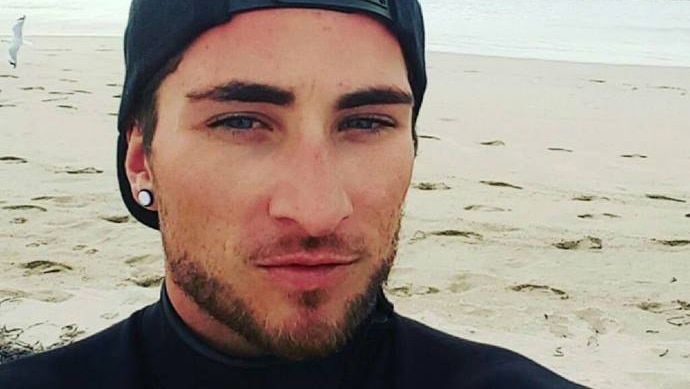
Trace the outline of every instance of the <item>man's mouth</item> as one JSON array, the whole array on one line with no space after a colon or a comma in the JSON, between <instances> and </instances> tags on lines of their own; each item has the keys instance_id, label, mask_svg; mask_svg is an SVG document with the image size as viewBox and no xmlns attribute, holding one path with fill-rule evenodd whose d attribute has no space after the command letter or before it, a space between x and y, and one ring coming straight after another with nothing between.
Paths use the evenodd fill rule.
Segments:
<instances>
[{"instance_id":1,"label":"man's mouth","mask_svg":"<svg viewBox=\"0 0 690 389\"><path fill-rule=\"evenodd\" d=\"M291 289L302 290L326 289L335 285L343 280L352 270L352 265L357 262L358 257L354 256L301 253L275 256L261 259L255 265L269 277L272 283Z\"/></svg>"}]
</instances>

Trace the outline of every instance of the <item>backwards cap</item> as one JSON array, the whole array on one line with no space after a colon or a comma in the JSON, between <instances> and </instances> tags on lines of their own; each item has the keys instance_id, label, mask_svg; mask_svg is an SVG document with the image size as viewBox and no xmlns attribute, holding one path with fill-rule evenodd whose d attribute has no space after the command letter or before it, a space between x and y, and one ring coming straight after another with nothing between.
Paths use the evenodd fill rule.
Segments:
<instances>
[{"instance_id":1,"label":"backwards cap","mask_svg":"<svg viewBox=\"0 0 690 389\"><path fill-rule=\"evenodd\" d=\"M315 8L345 12L359 12L375 17L387 26L396 37L402 49L414 98L413 117L418 115L427 83L425 65L424 28L420 5L417 0L132 0L128 25L125 33L124 44L126 71L118 119L119 132L117 154L118 178L122 197L128 209L140 222L154 229L159 229L158 213L140 206L132 196L130 185L125 172L124 162L127 149L127 133L142 92L151 78L171 59L180 53L205 31L229 21L235 14L246 11L273 8Z\"/></svg>"}]
</instances>

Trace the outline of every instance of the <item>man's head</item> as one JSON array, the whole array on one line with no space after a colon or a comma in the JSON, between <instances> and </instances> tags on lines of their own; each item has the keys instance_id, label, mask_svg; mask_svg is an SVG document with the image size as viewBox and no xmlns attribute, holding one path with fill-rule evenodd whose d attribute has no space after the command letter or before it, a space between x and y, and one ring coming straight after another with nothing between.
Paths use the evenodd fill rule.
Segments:
<instances>
[{"instance_id":1,"label":"man's head","mask_svg":"<svg viewBox=\"0 0 690 389\"><path fill-rule=\"evenodd\" d=\"M413 123L418 109L409 76L409 64L397 36L374 15L317 9L280 9L245 11L202 32L152 78L151 99L134 110L126 136L122 169L131 189L122 195L135 197L140 189L152 190L157 201L148 209L157 213L164 244L168 290L181 292L182 319L199 323L204 321L190 312L206 314L214 324L199 324L196 329L221 327L238 336L248 353L271 353L295 359L325 355L341 346L371 309L377 293L388 274L394 258L403 203L410 180L414 158ZM210 342L223 343L209 334Z\"/></svg>"}]
</instances>

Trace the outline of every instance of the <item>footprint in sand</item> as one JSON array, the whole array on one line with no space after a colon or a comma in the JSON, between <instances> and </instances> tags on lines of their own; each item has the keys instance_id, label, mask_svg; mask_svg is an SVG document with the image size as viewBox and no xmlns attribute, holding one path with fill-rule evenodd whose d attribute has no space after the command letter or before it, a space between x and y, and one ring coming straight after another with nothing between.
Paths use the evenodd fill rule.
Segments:
<instances>
[{"instance_id":1,"label":"footprint in sand","mask_svg":"<svg viewBox=\"0 0 690 389\"><path fill-rule=\"evenodd\" d=\"M652 88L660 89L665 90L671 90L676 91L687 92L687 90L683 88L679 87L662 85L660 86L653 86Z\"/></svg>"},{"instance_id":2,"label":"footprint in sand","mask_svg":"<svg viewBox=\"0 0 690 389\"><path fill-rule=\"evenodd\" d=\"M59 171L57 172L60 172L72 175L82 175L97 174L101 174L104 172L101 170L97 169L93 167L88 167L79 169L73 168L66 168L65 170Z\"/></svg>"},{"instance_id":3,"label":"footprint in sand","mask_svg":"<svg viewBox=\"0 0 690 389\"><path fill-rule=\"evenodd\" d=\"M439 183L435 183L423 182L422 183L416 184L413 185L413 188L424 191L450 190L451 188L443 182Z\"/></svg>"},{"instance_id":4,"label":"footprint in sand","mask_svg":"<svg viewBox=\"0 0 690 389\"><path fill-rule=\"evenodd\" d=\"M58 262L48 261L33 261L20 265L21 268L26 269L25 276L47 274L57 273L74 270L73 268L67 265Z\"/></svg>"},{"instance_id":5,"label":"footprint in sand","mask_svg":"<svg viewBox=\"0 0 690 389\"><path fill-rule=\"evenodd\" d=\"M484 146L504 146L506 145L505 142L504 142L500 140L493 140L491 141L481 142L480 144Z\"/></svg>"},{"instance_id":6,"label":"footprint in sand","mask_svg":"<svg viewBox=\"0 0 690 389\"><path fill-rule=\"evenodd\" d=\"M669 196L656 194L646 194L645 197L656 200L667 201L683 203L686 203L686 201L682 199L674 198Z\"/></svg>"},{"instance_id":7,"label":"footprint in sand","mask_svg":"<svg viewBox=\"0 0 690 389\"><path fill-rule=\"evenodd\" d=\"M100 216L99 218L105 221L116 224L121 224L126 223L130 221L130 217L127 215L123 215L125 216Z\"/></svg>"},{"instance_id":8,"label":"footprint in sand","mask_svg":"<svg viewBox=\"0 0 690 389\"><path fill-rule=\"evenodd\" d=\"M496 187L510 188L513 189L521 190L524 188L509 183L494 181L480 181L480 183L486 185Z\"/></svg>"},{"instance_id":9,"label":"footprint in sand","mask_svg":"<svg viewBox=\"0 0 690 389\"><path fill-rule=\"evenodd\" d=\"M570 241L563 241L553 244L553 246L559 249L564 250L601 250L603 247L602 241L600 238L589 236L587 236L582 239Z\"/></svg>"},{"instance_id":10,"label":"footprint in sand","mask_svg":"<svg viewBox=\"0 0 690 389\"><path fill-rule=\"evenodd\" d=\"M591 348L597 348L599 345L599 336L608 332L611 327L617 326L617 322L612 318L605 316L604 312L595 308L587 308L575 312L576 316L587 324L591 332L591 334L587 341L587 346Z\"/></svg>"},{"instance_id":11,"label":"footprint in sand","mask_svg":"<svg viewBox=\"0 0 690 389\"><path fill-rule=\"evenodd\" d=\"M665 246L674 247L681 247L690 246L690 240L667 240L653 239L654 242L661 244Z\"/></svg>"},{"instance_id":12,"label":"footprint in sand","mask_svg":"<svg viewBox=\"0 0 690 389\"><path fill-rule=\"evenodd\" d=\"M469 211L490 212L509 212L512 210L498 207L489 206L481 205L471 205L465 207L464 210Z\"/></svg>"},{"instance_id":13,"label":"footprint in sand","mask_svg":"<svg viewBox=\"0 0 690 389\"><path fill-rule=\"evenodd\" d=\"M441 292L438 288L426 286L414 286L408 283L408 284L392 287L394 286L389 286L385 287L386 292L398 297L410 297L414 295L422 295L437 294Z\"/></svg>"},{"instance_id":14,"label":"footprint in sand","mask_svg":"<svg viewBox=\"0 0 690 389\"><path fill-rule=\"evenodd\" d=\"M14 290L0 289L0 305L1 303L9 301L13 301L21 299L28 297L28 293L24 291L18 290Z\"/></svg>"},{"instance_id":15,"label":"footprint in sand","mask_svg":"<svg viewBox=\"0 0 690 389\"><path fill-rule=\"evenodd\" d=\"M464 273L460 273L455 276L453 281L448 288L448 291L455 293L463 293L476 288L482 288L496 283L497 282L495 277L480 274Z\"/></svg>"},{"instance_id":16,"label":"footprint in sand","mask_svg":"<svg viewBox=\"0 0 690 389\"><path fill-rule=\"evenodd\" d=\"M73 198L72 196L38 196L40 197L35 197L30 200L33 201L54 201L58 203L62 203L62 204L70 202Z\"/></svg>"},{"instance_id":17,"label":"footprint in sand","mask_svg":"<svg viewBox=\"0 0 690 389\"><path fill-rule=\"evenodd\" d=\"M421 231L416 231L412 238L410 240L412 243L423 240L431 236L446 237L460 238L464 238L463 242L470 243L477 243L483 240L483 236L477 233L469 231L463 231L448 229L450 230L444 230L427 232Z\"/></svg>"},{"instance_id":18,"label":"footprint in sand","mask_svg":"<svg viewBox=\"0 0 690 389\"><path fill-rule=\"evenodd\" d=\"M609 213L604 213L602 214L596 214L598 215L592 214L586 214L578 215L578 218L583 219L617 219L622 217L620 216L615 214Z\"/></svg>"},{"instance_id":19,"label":"footprint in sand","mask_svg":"<svg viewBox=\"0 0 690 389\"><path fill-rule=\"evenodd\" d=\"M136 285L144 288L159 287L162 283L164 279L164 275L144 275L146 276L130 277L128 280Z\"/></svg>"},{"instance_id":20,"label":"footprint in sand","mask_svg":"<svg viewBox=\"0 0 690 389\"><path fill-rule=\"evenodd\" d=\"M88 255L92 255L98 253L98 250L96 249L91 249L85 250L89 247L85 245L77 245L72 248L73 251L82 251L86 254Z\"/></svg>"},{"instance_id":21,"label":"footprint in sand","mask_svg":"<svg viewBox=\"0 0 690 389\"><path fill-rule=\"evenodd\" d=\"M663 304L658 302L652 301L644 301L634 305L644 311L658 314L676 311L690 311L690 303L686 301L681 300L677 300L671 302L667 304Z\"/></svg>"},{"instance_id":22,"label":"footprint in sand","mask_svg":"<svg viewBox=\"0 0 690 389\"><path fill-rule=\"evenodd\" d=\"M11 206L3 206L2 208L3 210L16 211L34 211L47 212L47 209L43 207L32 205L15 205Z\"/></svg>"},{"instance_id":23,"label":"footprint in sand","mask_svg":"<svg viewBox=\"0 0 690 389\"><path fill-rule=\"evenodd\" d=\"M610 199L606 197L601 196L589 195L580 195L573 198L573 201L591 202L594 201L609 201Z\"/></svg>"},{"instance_id":24,"label":"footprint in sand","mask_svg":"<svg viewBox=\"0 0 690 389\"><path fill-rule=\"evenodd\" d=\"M570 297L565 291L546 285L525 284L521 284L508 288L511 290L517 292L527 292L532 293L536 292L540 293L544 293L557 296L562 300L566 300L570 298Z\"/></svg>"},{"instance_id":25,"label":"footprint in sand","mask_svg":"<svg viewBox=\"0 0 690 389\"><path fill-rule=\"evenodd\" d=\"M648 301L635 304L638 308L651 313L664 316L668 324L678 327L690 326L690 302L679 300L675 300L668 304L664 304L657 302L652 302Z\"/></svg>"},{"instance_id":26,"label":"footprint in sand","mask_svg":"<svg viewBox=\"0 0 690 389\"><path fill-rule=\"evenodd\" d=\"M12 156L2 156L4 157L0 157L0 162L2 162L10 164L25 164L29 161L23 158Z\"/></svg>"},{"instance_id":27,"label":"footprint in sand","mask_svg":"<svg viewBox=\"0 0 690 389\"><path fill-rule=\"evenodd\" d=\"M648 157L648 156L641 154L625 154L620 156L623 158L636 159L647 159Z\"/></svg>"},{"instance_id":28,"label":"footprint in sand","mask_svg":"<svg viewBox=\"0 0 690 389\"><path fill-rule=\"evenodd\" d=\"M443 230L439 231L428 232L428 235L445 237L461 237L475 239L480 240L484 237L482 235L474 232L469 231L449 230Z\"/></svg>"},{"instance_id":29,"label":"footprint in sand","mask_svg":"<svg viewBox=\"0 0 690 389\"><path fill-rule=\"evenodd\" d=\"M573 336L569 328L570 320L566 316L558 315L552 315L544 314L544 318L548 321L549 327L549 331L555 336L559 338L568 338Z\"/></svg>"},{"instance_id":30,"label":"footprint in sand","mask_svg":"<svg viewBox=\"0 0 690 389\"><path fill-rule=\"evenodd\" d=\"M668 319L667 318L667 323L674 326L679 327L690 326L690 314L684 314L686 315L681 315L672 317Z\"/></svg>"},{"instance_id":31,"label":"footprint in sand","mask_svg":"<svg viewBox=\"0 0 690 389\"><path fill-rule=\"evenodd\" d=\"M10 221L11 224L22 225L22 224L26 224L28 221L28 219L23 217L17 217Z\"/></svg>"},{"instance_id":32,"label":"footprint in sand","mask_svg":"<svg viewBox=\"0 0 690 389\"><path fill-rule=\"evenodd\" d=\"M131 268L130 276L126 280L144 288L159 286L163 279L162 268L161 263L164 261L159 256L149 255L140 255L138 256L131 257L124 262Z\"/></svg>"},{"instance_id":33,"label":"footprint in sand","mask_svg":"<svg viewBox=\"0 0 690 389\"><path fill-rule=\"evenodd\" d=\"M119 317L119 315L118 313L108 312L110 313L105 313L99 316L103 319L111 321Z\"/></svg>"},{"instance_id":34,"label":"footprint in sand","mask_svg":"<svg viewBox=\"0 0 690 389\"><path fill-rule=\"evenodd\" d=\"M547 149L550 151L563 152L569 153L572 153L573 151L574 150L564 148L556 147L552 147Z\"/></svg>"},{"instance_id":35,"label":"footprint in sand","mask_svg":"<svg viewBox=\"0 0 690 389\"><path fill-rule=\"evenodd\" d=\"M595 334L603 334L607 333L609 328L613 325L617 324L615 320L606 316L605 312L601 311L600 309L594 308L587 308L575 312L576 316L580 319L587 323L591 329Z\"/></svg>"},{"instance_id":36,"label":"footprint in sand","mask_svg":"<svg viewBox=\"0 0 690 389\"><path fill-rule=\"evenodd\" d=\"M125 261L126 264L132 266L136 266L140 264L145 264L150 263L155 260L152 255L141 255L139 256L135 256L130 258L126 260Z\"/></svg>"},{"instance_id":37,"label":"footprint in sand","mask_svg":"<svg viewBox=\"0 0 690 389\"><path fill-rule=\"evenodd\" d=\"M47 246L55 240L44 239L40 239L38 240L33 242L25 245L25 247L30 248L36 248L44 246Z\"/></svg>"},{"instance_id":38,"label":"footprint in sand","mask_svg":"<svg viewBox=\"0 0 690 389\"><path fill-rule=\"evenodd\" d=\"M26 298L51 303L58 303L66 301L73 297L73 295L69 293L65 292L60 292L56 290L43 290L41 291L37 291L27 295Z\"/></svg>"}]
</instances>

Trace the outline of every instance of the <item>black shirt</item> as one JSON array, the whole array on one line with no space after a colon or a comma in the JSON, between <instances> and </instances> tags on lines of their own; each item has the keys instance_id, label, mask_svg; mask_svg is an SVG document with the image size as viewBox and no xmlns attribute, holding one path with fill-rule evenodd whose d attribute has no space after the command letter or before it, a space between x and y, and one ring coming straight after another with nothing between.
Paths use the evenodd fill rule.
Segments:
<instances>
[{"instance_id":1,"label":"black shirt","mask_svg":"<svg viewBox=\"0 0 690 389\"><path fill-rule=\"evenodd\" d=\"M324 359L295 362L272 357L250 358L235 358L210 348L189 330L176 313L163 291L160 301L132 314L129 318L101 332L66 347L20 359L0 366L0 389L51 388L59 389L96 388L100 389L121 388L131 389L148 388L183 389L200 388L357 388L426 388L501 389L581 388L521 355L501 348L467 341L438 331L395 313L391 305L381 293L376 309L360 327L351 342L341 350Z\"/></svg>"}]
</instances>

